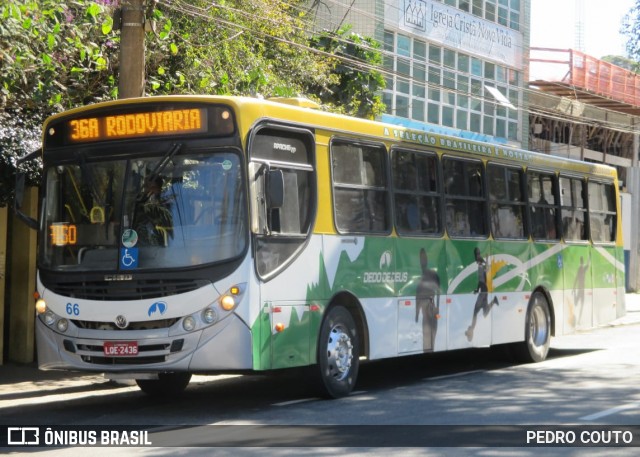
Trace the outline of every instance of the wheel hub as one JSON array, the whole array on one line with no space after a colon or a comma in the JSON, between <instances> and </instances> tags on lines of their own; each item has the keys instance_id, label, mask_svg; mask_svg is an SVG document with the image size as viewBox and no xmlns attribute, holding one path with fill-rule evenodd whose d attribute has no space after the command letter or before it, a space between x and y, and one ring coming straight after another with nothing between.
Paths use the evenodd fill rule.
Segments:
<instances>
[{"instance_id":1,"label":"wheel hub","mask_svg":"<svg viewBox=\"0 0 640 457\"><path fill-rule=\"evenodd\" d=\"M353 352L353 346L350 337L344 328L340 326L336 326L331 330L328 341L327 348L328 364L330 376L338 380L342 380L347 376L352 364Z\"/></svg>"}]
</instances>

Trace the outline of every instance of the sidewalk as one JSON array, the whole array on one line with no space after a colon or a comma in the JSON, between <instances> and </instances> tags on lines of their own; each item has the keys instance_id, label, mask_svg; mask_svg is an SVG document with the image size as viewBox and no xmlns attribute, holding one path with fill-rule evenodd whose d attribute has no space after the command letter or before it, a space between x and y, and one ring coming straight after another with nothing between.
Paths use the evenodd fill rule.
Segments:
<instances>
[{"instance_id":1,"label":"sidewalk","mask_svg":"<svg viewBox=\"0 0 640 457\"><path fill-rule=\"evenodd\" d=\"M92 385L97 389L101 389L107 386L116 386L114 382L108 380L100 373L69 372L63 371L42 371L38 369L36 363L26 364L9 363L0 366L0 402L2 397L16 391L27 390L33 391L42 390L50 390L56 386L61 387L78 386L83 385L88 387ZM631 325L640 324L640 294L626 294L626 315L610 323L609 326Z\"/></svg>"}]
</instances>

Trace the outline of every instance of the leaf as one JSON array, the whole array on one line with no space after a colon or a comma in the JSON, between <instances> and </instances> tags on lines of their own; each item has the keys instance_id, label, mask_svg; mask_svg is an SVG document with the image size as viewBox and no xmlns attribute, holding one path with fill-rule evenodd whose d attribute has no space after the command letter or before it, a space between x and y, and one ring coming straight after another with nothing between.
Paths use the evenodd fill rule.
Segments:
<instances>
[{"instance_id":1,"label":"leaf","mask_svg":"<svg viewBox=\"0 0 640 457\"><path fill-rule=\"evenodd\" d=\"M113 18L109 15L102 24L101 30L104 35L108 35L113 29Z\"/></svg>"},{"instance_id":2,"label":"leaf","mask_svg":"<svg viewBox=\"0 0 640 457\"><path fill-rule=\"evenodd\" d=\"M175 43L171 43L170 45L170 49L172 54L175 55L178 53L178 47Z\"/></svg>"},{"instance_id":3,"label":"leaf","mask_svg":"<svg viewBox=\"0 0 640 457\"><path fill-rule=\"evenodd\" d=\"M101 71L106 69L107 65L107 61L102 57L99 57L95 60L96 64L97 70Z\"/></svg>"},{"instance_id":4,"label":"leaf","mask_svg":"<svg viewBox=\"0 0 640 457\"><path fill-rule=\"evenodd\" d=\"M91 3L87 10L87 14L94 18L100 14L102 10L101 11L101 7L97 4L95 3Z\"/></svg>"},{"instance_id":5,"label":"leaf","mask_svg":"<svg viewBox=\"0 0 640 457\"><path fill-rule=\"evenodd\" d=\"M55 37L52 33L51 34L50 32L47 36L47 45L50 51L51 50L55 47L56 42Z\"/></svg>"}]
</instances>

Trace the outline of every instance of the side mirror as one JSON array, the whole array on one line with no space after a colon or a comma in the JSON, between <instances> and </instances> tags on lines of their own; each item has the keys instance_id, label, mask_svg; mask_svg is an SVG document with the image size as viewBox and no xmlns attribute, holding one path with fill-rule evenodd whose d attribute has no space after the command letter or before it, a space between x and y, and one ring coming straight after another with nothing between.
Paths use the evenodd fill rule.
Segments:
<instances>
[{"instance_id":1,"label":"side mirror","mask_svg":"<svg viewBox=\"0 0 640 457\"><path fill-rule=\"evenodd\" d=\"M284 203L284 175L282 170L269 170L267 177L267 204L270 209L274 209L281 208Z\"/></svg>"}]
</instances>

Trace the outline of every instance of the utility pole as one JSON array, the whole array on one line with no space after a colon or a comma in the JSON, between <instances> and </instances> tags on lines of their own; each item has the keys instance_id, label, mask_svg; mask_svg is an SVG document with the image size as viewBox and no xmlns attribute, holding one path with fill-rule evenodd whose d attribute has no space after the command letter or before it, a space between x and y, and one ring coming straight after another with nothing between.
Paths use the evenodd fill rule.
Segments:
<instances>
[{"instance_id":1,"label":"utility pole","mask_svg":"<svg viewBox=\"0 0 640 457\"><path fill-rule=\"evenodd\" d=\"M140 97L144 95L145 55L145 38L144 25L145 17L144 0L125 0L122 2L121 19L121 32L120 55L119 78L118 93L120 98L125 98Z\"/></svg>"}]
</instances>

